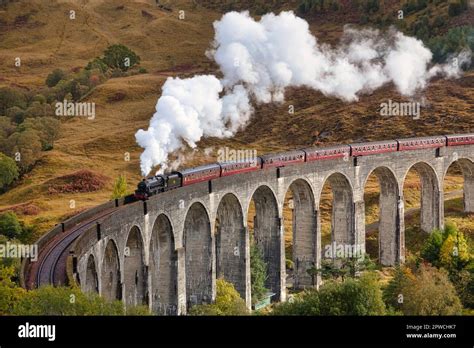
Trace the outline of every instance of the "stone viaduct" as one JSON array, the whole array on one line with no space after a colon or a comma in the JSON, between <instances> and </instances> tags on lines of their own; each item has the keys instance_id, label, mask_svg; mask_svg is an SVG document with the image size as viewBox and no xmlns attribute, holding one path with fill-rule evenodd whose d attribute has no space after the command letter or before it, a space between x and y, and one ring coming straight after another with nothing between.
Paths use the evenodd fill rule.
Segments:
<instances>
[{"instance_id":1,"label":"stone viaduct","mask_svg":"<svg viewBox=\"0 0 474 348\"><path fill-rule=\"evenodd\" d=\"M379 261L385 266L404 262L405 249L404 234L404 207L403 186L405 178L410 169L416 169L421 179L421 228L427 232L444 225L443 181L449 167L455 162L459 163L464 175L464 211L474 212L474 145L462 146L387 153L353 158L317 161L220 178L156 195L145 202L140 201L121 206L111 215L101 218L76 240L70 252L74 260L74 275L79 282L83 291L96 291L108 299L122 299L126 305L146 304L157 314L184 314L191 305L211 302L215 297L216 279L222 277L233 284L250 308L251 298L248 214L252 199L255 209L253 236L261 249L268 268L267 288L274 292L276 300L286 301L286 285L283 216L283 206L286 193L291 190L293 197L293 238L294 286L300 288L317 285L317 281L308 275L307 268L320 265L322 253L319 205L322 188L327 181L333 192L333 204L331 233L333 242L365 248L364 187L369 176L374 173L380 181Z\"/></svg>"}]
</instances>

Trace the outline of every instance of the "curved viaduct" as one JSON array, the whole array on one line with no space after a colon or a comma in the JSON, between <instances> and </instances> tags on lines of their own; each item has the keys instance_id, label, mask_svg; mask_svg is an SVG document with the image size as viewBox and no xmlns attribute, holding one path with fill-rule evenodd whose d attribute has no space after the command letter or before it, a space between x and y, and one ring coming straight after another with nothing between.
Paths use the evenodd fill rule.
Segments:
<instances>
[{"instance_id":1,"label":"curved viaduct","mask_svg":"<svg viewBox=\"0 0 474 348\"><path fill-rule=\"evenodd\" d=\"M250 306L251 302L250 281L249 230L247 223L250 203L253 198L255 211L253 236L261 248L268 267L267 287L283 302L286 297L285 252L284 248L283 205L287 192L291 190L293 197L293 234L294 286L300 288L316 285L316 281L307 274L306 269L320 264L322 255L319 203L323 186L328 181L333 192L332 241L341 244L358 246L365 251L364 187L369 176L373 173L378 176L380 185L379 260L384 265L393 265L405 261L403 184L408 171L414 168L422 179L421 226L426 232L444 225L443 181L449 167L455 162L459 163L464 175L464 206L466 211L474 212L474 145L387 153L353 158L317 161L220 178L213 181L180 188L153 196L146 202L141 201L122 206L89 226L74 243L70 252L74 260L74 274L84 291L96 291L108 299L122 299L127 304L148 304L155 314L184 314L192 304L211 302L215 297L216 278L222 277L231 282Z\"/></svg>"}]
</instances>

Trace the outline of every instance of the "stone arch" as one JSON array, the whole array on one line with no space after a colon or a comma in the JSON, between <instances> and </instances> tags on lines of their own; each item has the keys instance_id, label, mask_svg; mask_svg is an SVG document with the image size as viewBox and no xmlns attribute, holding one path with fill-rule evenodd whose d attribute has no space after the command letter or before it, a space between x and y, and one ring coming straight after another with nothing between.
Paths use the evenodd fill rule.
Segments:
<instances>
[{"instance_id":1,"label":"stone arch","mask_svg":"<svg viewBox=\"0 0 474 348\"><path fill-rule=\"evenodd\" d=\"M118 254L118 250L115 242L111 238L107 243L105 250L104 255L102 266L101 277L101 289L102 295L109 301L122 299L122 290L120 268L120 263Z\"/></svg>"},{"instance_id":2,"label":"stone arch","mask_svg":"<svg viewBox=\"0 0 474 348\"><path fill-rule=\"evenodd\" d=\"M425 162L417 162L410 167L405 174L403 184L405 181L408 173L412 168L418 173L421 183L421 195L420 224L422 230L429 233L434 229L442 227L442 212L441 208L442 206L441 195L438 176L432 166Z\"/></svg>"},{"instance_id":3,"label":"stone arch","mask_svg":"<svg viewBox=\"0 0 474 348\"><path fill-rule=\"evenodd\" d=\"M186 215L184 225L185 270L186 276L186 297L188 308L195 304L210 303L212 300L212 240L210 222L209 216L203 204L196 202L189 207Z\"/></svg>"},{"instance_id":4,"label":"stone arch","mask_svg":"<svg viewBox=\"0 0 474 348\"><path fill-rule=\"evenodd\" d=\"M349 180L343 173L335 172L328 176L325 180L321 188L321 192L326 182L330 184L333 195L331 221L331 241L333 244L346 246L355 244L354 227L354 215L353 190Z\"/></svg>"},{"instance_id":5,"label":"stone arch","mask_svg":"<svg viewBox=\"0 0 474 348\"><path fill-rule=\"evenodd\" d=\"M99 287L98 286L98 279L97 270L94 257L91 253L88 258L86 271L85 288L85 292L98 292Z\"/></svg>"},{"instance_id":6,"label":"stone arch","mask_svg":"<svg viewBox=\"0 0 474 348\"><path fill-rule=\"evenodd\" d=\"M317 256L317 221L314 196L310 185L305 179L296 179L289 186L287 192L291 190L292 202L289 207L292 211L292 251L294 288L298 289L310 286L316 285L316 280L308 274L307 270L316 266Z\"/></svg>"},{"instance_id":7,"label":"stone arch","mask_svg":"<svg viewBox=\"0 0 474 348\"><path fill-rule=\"evenodd\" d=\"M246 230L244 224L242 207L237 197L233 193L228 193L223 196L218 206L216 216L215 240L216 248L216 278L223 278L227 281L232 283L243 299L246 299L248 290L246 276L246 260L248 259L246 251L248 242Z\"/></svg>"},{"instance_id":8,"label":"stone arch","mask_svg":"<svg viewBox=\"0 0 474 348\"><path fill-rule=\"evenodd\" d=\"M151 286L151 300L153 313L164 315L173 315L177 314L178 297L177 294L177 265L178 257L175 245L172 227L169 218L164 214L160 214L156 219L153 226L150 245L150 264Z\"/></svg>"},{"instance_id":9,"label":"stone arch","mask_svg":"<svg viewBox=\"0 0 474 348\"><path fill-rule=\"evenodd\" d=\"M474 163L470 159L464 158L459 159L451 162L447 167L443 177L443 183L445 178L450 167L457 163L462 172L463 177L464 181L463 186L463 202L464 212L469 213L474 212Z\"/></svg>"},{"instance_id":10,"label":"stone arch","mask_svg":"<svg viewBox=\"0 0 474 348\"><path fill-rule=\"evenodd\" d=\"M264 260L267 265L267 274L266 287L275 294L278 299L282 300L284 288L285 268L285 261L283 255L284 246L282 241L281 230L281 220L279 214L278 203L276 197L270 187L262 185L255 190L252 196L255 206L255 214L253 223L254 229L254 241L261 251L263 255Z\"/></svg>"},{"instance_id":11,"label":"stone arch","mask_svg":"<svg viewBox=\"0 0 474 348\"><path fill-rule=\"evenodd\" d=\"M379 202L379 211L378 232L379 236L378 241L378 259L380 264L387 266L394 265L400 261L400 252L401 248L400 244L403 234L403 225L400 220L399 203L400 196L399 189L399 184L395 175L391 169L384 166L380 166L371 171L367 177L364 186L364 190L371 174L376 176L378 180L380 189Z\"/></svg>"},{"instance_id":12,"label":"stone arch","mask_svg":"<svg viewBox=\"0 0 474 348\"><path fill-rule=\"evenodd\" d=\"M146 281L144 259L144 251L143 242L140 230L137 226L133 226L129 233L124 252L124 296L125 304L134 306L141 305L146 303Z\"/></svg>"}]
</instances>

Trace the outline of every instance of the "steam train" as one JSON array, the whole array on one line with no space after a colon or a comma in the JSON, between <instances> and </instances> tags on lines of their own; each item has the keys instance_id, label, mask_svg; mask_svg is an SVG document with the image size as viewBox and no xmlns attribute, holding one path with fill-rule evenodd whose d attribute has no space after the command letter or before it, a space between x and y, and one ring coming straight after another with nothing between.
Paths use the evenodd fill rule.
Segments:
<instances>
[{"instance_id":1,"label":"steam train","mask_svg":"<svg viewBox=\"0 0 474 348\"><path fill-rule=\"evenodd\" d=\"M243 161L214 163L184 170L179 172L174 172L154 176L143 179L138 185L134 195L134 199L145 200L154 195L163 192L201 182L205 182L222 177L255 171L263 169L282 167L293 164L323 160L365 156L398 151L408 151L431 148L439 148L447 146L456 146L474 144L474 133L462 135L434 136L419 138L411 138L344 145L340 145L320 148L316 147L260 156L253 160Z\"/></svg>"}]
</instances>

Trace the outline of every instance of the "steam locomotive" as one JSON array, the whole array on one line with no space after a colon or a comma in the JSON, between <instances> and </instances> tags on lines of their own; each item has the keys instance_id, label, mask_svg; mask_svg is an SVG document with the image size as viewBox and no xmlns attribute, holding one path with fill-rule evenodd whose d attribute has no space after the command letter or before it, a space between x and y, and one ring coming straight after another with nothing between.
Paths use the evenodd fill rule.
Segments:
<instances>
[{"instance_id":1,"label":"steam locomotive","mask_svg":"<svg viewBox=\"0 0 474 348\"><path fill-rule=\"evenodd\" d=\"M167 174L157 175L143 179L138 185L134 195L134 199L145 200L154 195L163 192L201 182L205 182L222 177L255 171L263 169L278 167L300 163L331 159L365 156L398 151L409 151L430 148L439 148L447 146L456 146L474 144L474 133L462 135L437 136L418 138L411 138L333 146L320 148L316 147L260 156L253 160L243 161L214 163Z\"/></svg>"}]
</instances>

